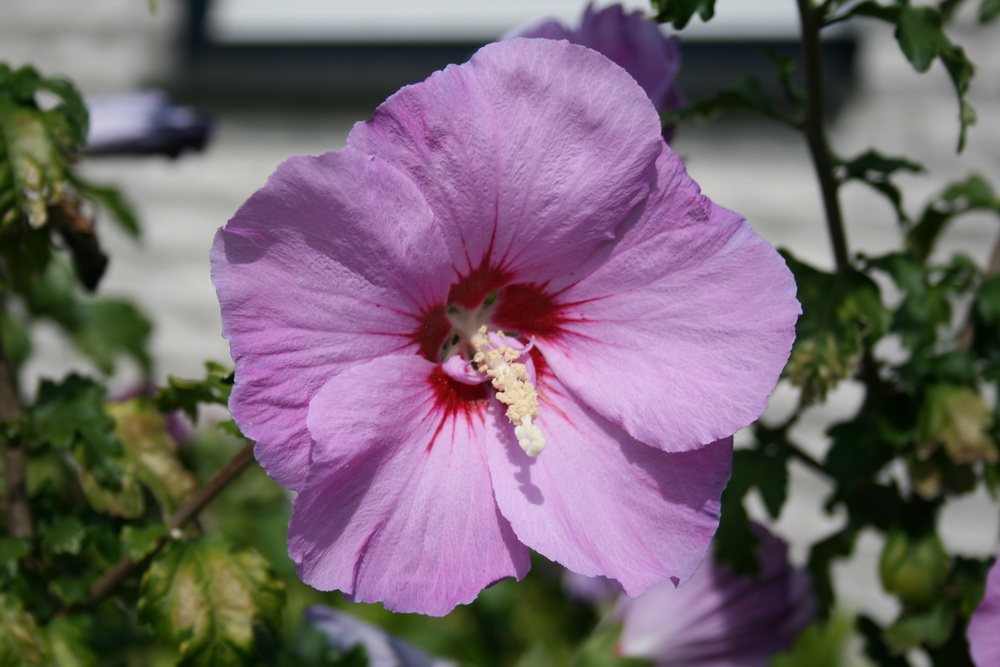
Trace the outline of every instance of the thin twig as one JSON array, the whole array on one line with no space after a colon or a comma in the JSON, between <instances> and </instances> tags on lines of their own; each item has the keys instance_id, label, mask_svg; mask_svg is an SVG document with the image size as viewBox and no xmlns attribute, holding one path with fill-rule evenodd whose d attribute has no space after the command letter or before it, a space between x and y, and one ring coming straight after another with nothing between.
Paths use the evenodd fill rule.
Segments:
<instances>
[{"instance_id":1,"label":"thin twig","mask_svg":"<svg viewBox=\"0 0 1000 667\"><path fill-rule=\"evenodd\" d=\"M800 16L803 62L806 87L806 107L802 128L805 135L819 183L826 215L827 225L837 269L844 272L850 265L843 221L837 192L838 186L834 176L832 160L826 139L824 125L824 104L822 86L822 67L820 49L820 17L811 0L797 0Z\"/></svg>"},{"instance_id":2,"label":"thin twig","mask_svg":"<svg viewBox=\"0 0 1000 667\"><path fill-rule=\"evenodd\" d=\"M831 474L821 462L791 442L786 439L783 443L789 454L794 458L798 460L808 468L826 478L830 478Z\"/></svg>"},{"instance_id":3,"label":"thin twig","mask_svg":"<svg viewBox=\"0 0 1000 667\"><path fill-rule=\"evenodd\" d=\"M185 504L166 521L166 525L172 529L181 527L192 519L253 461L253 443L250 442L238 453L207 483L196 491L189 501ZM140 563L129 556L125 556L94 582L90 587L88 601L89 605L96 605L110 595L124 579L128 577ZM166 536L159 541L152 551L144 560L147 560L157 553L172 537Z\"/></svg>"},{"instance_id":4,"label":"thin twig","mask_svg":"<svg viewBox=\"0 0 1000 667\"><path fill-rule=\"evenodd\" d=\"M19 437L15 435L13 440L4 443L4 479L3 508L7 523L8 534L12 537L26 537L33 534L33 524L27 491L27 455L23 443L18 441ZM13 369L6 355L2 339L0 337L0 424L13 422L22 418L24 413L19 397ZM16 427L10 430L16 433Z\"/></svg>"}]
</instances>

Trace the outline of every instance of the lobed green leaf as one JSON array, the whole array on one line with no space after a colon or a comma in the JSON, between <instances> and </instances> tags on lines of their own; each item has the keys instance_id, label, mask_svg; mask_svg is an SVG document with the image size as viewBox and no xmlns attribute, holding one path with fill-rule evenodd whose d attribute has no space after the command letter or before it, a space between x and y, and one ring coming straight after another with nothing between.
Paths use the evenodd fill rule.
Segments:
<instances>
[{"instance_id":1,"label":"lobed green leaf","mask_svg":"<svg viewBox=\"0 0 1000 667\"><path fill-rule=\"evenodd\" d=\"M888 199L892 205L900 222L907 223L909 219L902 206L902 195L899 189L889 178L897 172L918 173L923 172L924 168L919 164L904 158L885 156L871 149L848 161L839 160L836 169L836 176L842 182L859 181L868 185Z\"/></svg>"},{"instance_id":2,"label":"lobed green leaf","mask_svg":"<svg viewBox=\"0 0 1000 667\"><path fill-rule=\"evenodd\" d=\"M24 223L37 228L42 227L48 222L47 206L60 200L67 187L68 164L86 138L88 127L88 113L81 96L67 80L56 78L42 78L31 66L14 70L0 63L0 166L0 232L13 229ZM52 108L40 109L35 96L43 90L53 94L60 102Z\"/></svg>"},{"instance_id":3,"label":"lobed green leaf","mask_svg":"<svg viewBox=\"0 0 1000 667\"><path fill-rule=\"evenodd\" d=\"M931 7L904 4L899 7L895 36L904 54L917 71L925 72L939 55L947 43L947 39L944 34L940 11Z\"/></svg>"},{"instance_id":4,"label":"lobed green leaf","mask_svg":"<svg viewBox=\"0 0 1000 667\"><path fill-rule=\"evenodd\" d=\"M941 646L951 634L954 618L947 601L939 597L929 609L912 612L905 612L885 630L884 635L888 647L896 653L902 653L924 644L931 646Z\"/></svg>"},{"instance_id":5,"label":"lobed green leaf","mask_svg":"<svg viewBox=\"0 0 1000 667\"><path fill-rule=\"evenodd\" d=\"M168 431L164 418L144 399L133 399L108 405L104 408L114 418L116 425L115 434L123 445L125 454L124 465L135 478L150 490L160 507L164 516L172 515L191 495L198 486L194 475L177 459L177 444Z\"/></svg>"},{"instance_id":6,"label":"lobed green leaf","mask_svg":"<svg viewBox=\"0 0 1000 667\"><path fill-rule=\"evenodd\" d=\"M802 403L806 404L823 399L829 390L844 379L851 376L857 368L863 352L884 334L890 322L890 313L883 304L878 286L869 277L858 271L852 270L837 274L826 273L799 262L786 253L786 260L796 279L799 300L802 304L803 312L796 325L796 338L785 373L794 385L802 389Z\"/></svg>"},{"instance_id":7,"label":"lobed green leaf","mask_svg":"<svg viewBox=\"0 0 1000 667\"><path fill-rule=\"evenodd\" d=\"M252 550L234 551L219 535L205 534L190 543L175 541L157 555L142 579L139 602L139 617L141 622L150 624L155 637L178 647L182 665L209 665L216 666L255 664L255 632L272 633L279 627L285 596L283 584L274 577L266 561Z\"/></svg>"},{"instance_id":8,"label":"lobed green leaf","mask_svg":"<svg viewBox=\"0 0 1000 667\"><path fill-rule=\"evenodd\" d=\"M783 122L790 122L778 113L760 81L755 76L748 76L736 85L722 90L710 98L693 102L683 109L662 113L662 121L664 126L676 125L690 118L710 119L724 113L739 111L762 115Z\"/></svg>"},{"instance_id":9,"label":"lobed green leaf","mask_svg":"<svg viewBox=\"0 0 1000 667\"><path fill-rule=\"evenodd\" d=\"M656 13L655 18L660 23L670 22L674 28L679 30L685 27L696 12L704 22L710 20L714 14L715 0L652 0L652 5Z\"/></svg>"},{"instance_id":10,"label":"lobed green leaf","mask_svg":"<svg viewBox=\"0 0 1000 667\"><path fill-rule=\"evenodd\" d=\"M198 405L203 403L227 406L234 380L234 370L216 362L206 362L206 377L202 380L186 380L168 376L167 387L161 388L156 398L157 406L161 412L167 413L182 409L193 422L198 419Z\"/></svg>"},{"instance_id":11,"label":"lobed green leaf","mask_svg":"<svg viewBox=\"0 0 1000 667\"><path fill-rule=\"evenodd\" d=\"M974 211L988 211L1000 214L1000 201L989 182L979 174L973 174L964 180L953 183L948 186L927 205L918 221L905 235L904 244L907 250L920 260L925 261L932 253L938 239L948 224L957 216Z\"/></svg>"}]
</instances>

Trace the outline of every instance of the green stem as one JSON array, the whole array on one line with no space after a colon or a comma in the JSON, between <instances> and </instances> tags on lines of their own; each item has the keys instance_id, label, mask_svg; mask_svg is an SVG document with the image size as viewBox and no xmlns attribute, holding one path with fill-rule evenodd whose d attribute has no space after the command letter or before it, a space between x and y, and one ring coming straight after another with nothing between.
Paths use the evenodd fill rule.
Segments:
<instances>
[{"instance_id":1,"label":"green stem","mask_svg":"<svg viewBox=\"0 0 1000 667\"><path fill-rule=\"evenodd\" d=\"M826 139L824 121L824 104L822 88L822 68L820 46L821 14L812 4L812 0L797 0L800 17L803 63L806 87L806 105L802 128L805 135L819 183L826 216L828 230L837 269L844 272L850 264L838 194L838 184L834 176L832 159Z\"/></svg>"}]
</instances>

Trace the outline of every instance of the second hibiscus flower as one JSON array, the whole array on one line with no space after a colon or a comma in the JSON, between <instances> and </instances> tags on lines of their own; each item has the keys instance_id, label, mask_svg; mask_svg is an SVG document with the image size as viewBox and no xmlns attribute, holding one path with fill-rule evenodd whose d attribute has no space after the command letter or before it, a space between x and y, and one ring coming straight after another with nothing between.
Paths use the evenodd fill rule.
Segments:
<instances>
[{"instance_id":1,"label":"second hibiscus flower","mask_svg":"<svg viewBox=\"0 0 1000 667\"><path fill-rule=\"evenodd\" d=\"M777 253L737 216L704 198L660 136L659 119L645 93L626 72L593 50L560 41L517 39L486 46L464 65L453 66L391 96L369 122L356 125L342 151L288 159L218 234L212 252L213 274L237 371L230 409L271 477L298 492L289 529L289 551L304 581L322 590L338 589L357 601L384 601L388 609L443 615L502 577L522 577L529 568L529 547L581 574L608 576L633 596L664 580L685 581L700 564L717 525L720 495L730 472L732 434L761 414L788 354L799 309L790 273Z\"/></svg>"}]
</instances>

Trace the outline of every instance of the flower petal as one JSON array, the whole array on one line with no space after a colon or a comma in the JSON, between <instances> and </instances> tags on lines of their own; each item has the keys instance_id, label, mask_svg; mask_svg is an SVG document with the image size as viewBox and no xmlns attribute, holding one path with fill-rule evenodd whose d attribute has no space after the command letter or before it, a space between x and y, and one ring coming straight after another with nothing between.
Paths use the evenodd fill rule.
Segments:
<instances>
[{"instance_id":1,"label":"flower petal","mask_svg":"<svg viewBox=\"0 0 1000 667\"><path fill-rule=\"evenodd\" d=\"M977 667L991 667L1000 664L1000 634L997 630L1000 626L1000 560L997 560L991 568L987 577L984 598L980 605L971 616L967 630L967 638L969 643L971 656Z\"/></svg>"},{"instance_id":2,"label":"flower petal","mask_svg":"<svg viewBox=\"0 0 1000 667\"><path fill-rule=\"evenodd\" d=\"M507 432L500 432L502 446L486 449L497 503L521 542L575 572L589 576L602 575L616 580L629 595L639 595L654 584L669 578L681 583L690 577L704 557L718 524L721 494L729 475L732 455L731 439L722 440L693 452L674 454L647 447L581 404L552 376L541 373L539 423L547 442L545 449L537 458L529 458Z\"/></svg>"},{"instance_id":3,"label":"flower petal","mask_svg":"<svg viewBox=\"0 0 1000 667\"><path fill-rule=\"evenodd\" d=\"M751 230L741 217L709 201L687 175L680 161L666 145L658 163L660 183L636 225L626 231L603 265L555 297L555 313L538 325L500 302L494 321L498 326L538 337L537 343L557 376L594 410L623 427L633 437L666 451L685 451L732 434L760 416L789 354L799 309L793 279L780 254ZM556 321L561 335L533 330L537 325L550 327Z\"/></svg>"},{"instance_id":4,"label":"flower petal","mask_svg":"<svg viewBox=\"0 0 1000 667\"><path fill-rule=\"evenodd\" d=\"M347 144L387 159L412 177L447 230L447 242L456 270L465 277L486 264L517 276L517 280L544 280L574 270L603 243L608 241L650 189L655 158L659 151L659 119L642 90L627 73L596 52L560 40L516 39L484 46L467 64L449 67L419 84L405 87L380 106L371 121L354 126Z\"/></svg>"},{"instance_id":5,"label":"flower petal","mask_svg":"<svg viewBox=\"0 0 1000 667\"><path fill-rule=\"evenodd\" d=\"M251 197L217 235L212 251L212 275L221 304L224 327L237 368L230 408L245 435L257 441L256 454L261 463L279 483L296 489L305 479L311 446L305 423L308 402L327 379L352 364L406 348L420 349L422 329L434 329L432 304L445 301L452 274L438 227L420 194L408 179L383 161L348 149L315 157L296 156L281 164L265 186Z\"/></svg>"},{"instance_id":6,"label":"flower petal","mask_svg":"<svg viewBox=\"0 0 1000 667\"><path fill-rule=\"evenodd\" d=\"M519 543L494 502L483 444L492 440L493 421L486 419L486 385L471 386L455 382L434 365L416 356L389 356L349 369L326 383L310 404L308 426L315 441L309 481L295 500L289 531L289 551L304 582L321 590L340 589L356 601L383 601L390 610L442 616L459 604L471 602L483 588L507 576L521 577L529 570L528 550Z\"/></svg>"}]
</instances>

